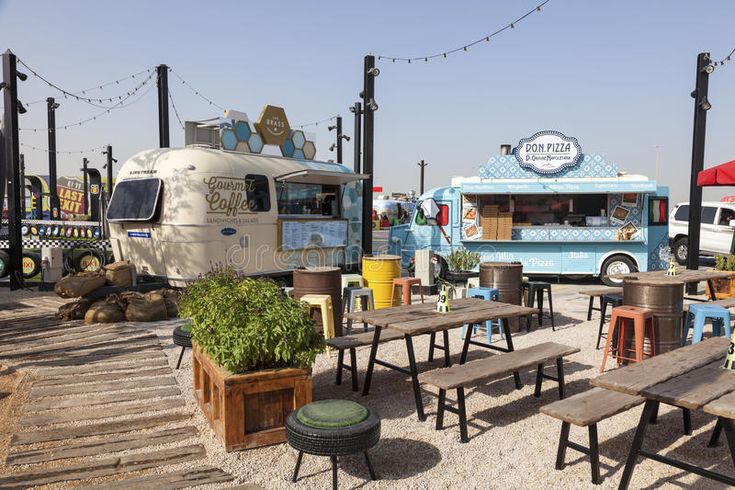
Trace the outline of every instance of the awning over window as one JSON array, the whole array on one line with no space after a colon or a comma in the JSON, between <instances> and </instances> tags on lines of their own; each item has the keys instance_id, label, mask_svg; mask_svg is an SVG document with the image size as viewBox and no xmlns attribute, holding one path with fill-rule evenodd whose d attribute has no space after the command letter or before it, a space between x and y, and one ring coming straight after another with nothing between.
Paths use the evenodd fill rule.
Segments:
<instances>
[{"instance_id":1,"label":"awning over window","mask_svg":"<svg viewBox=\"0 0 735 490\"><path fill-rule=\"evenodd\" d=\"M368 179L368 174L359 174L316 169L302 169L275 177L275 182L311 183L316 184L341 185L360 180Z\"/></svg>"}]
</instances>

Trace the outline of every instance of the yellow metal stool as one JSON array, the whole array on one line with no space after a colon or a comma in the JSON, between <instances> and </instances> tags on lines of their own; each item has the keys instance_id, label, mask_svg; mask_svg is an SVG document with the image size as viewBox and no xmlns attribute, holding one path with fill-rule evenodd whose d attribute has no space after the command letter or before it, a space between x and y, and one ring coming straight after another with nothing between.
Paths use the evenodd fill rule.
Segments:
<instances>
[{"instance_id":1,"label":"yellow metal stool","mask_svg":"<svg viewBox=\"0 0 735 490\"><path fill-rule=\"evenodd\" d=\"M330 339L335 337L335 330L333 304L330 295L314 294L308 294L301 297L300 300L309 304L311 308L319 308L321 313L323 329L323 332L325 339ZM331 350L329 346L326 346L327 355L331 356Z\"/></svg>"}]
</instances>

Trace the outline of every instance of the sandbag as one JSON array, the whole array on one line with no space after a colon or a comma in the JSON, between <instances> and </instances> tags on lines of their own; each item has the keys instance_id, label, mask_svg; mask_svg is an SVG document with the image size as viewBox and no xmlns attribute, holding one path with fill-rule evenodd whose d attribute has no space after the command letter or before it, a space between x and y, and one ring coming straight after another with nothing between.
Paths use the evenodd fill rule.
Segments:
<instances>
[{"instance_id":1,"label":"sandbag","mask_svg":"<svg viewBox=\"0 0 735 490\"><path fill-rule=\"evenodd\" d=\"M133 279L135 272L135 266L126 260L124 261L119 261L108 265L104 267L106 280L111 285L121 287L131 287L133 284Z\"/></svg>"},{"instance_id":2,"label":"sandbag","mask_svg":"<svg viewBox=\"0 0 735 490\"><path fill-rule=\"evenodd\" d=\"M65 304L59 307L59 309L55 315L56 319L67 321L84 319L86 313L91 305L91 301L87 299L82 299Z\"/></svg>"},{"instance_id":3,"label":"sandbag","mask_svg":"<svg viewBox=\"0 0 735 490\"><path fill-rule=\"evenodd\" d=\"M146 295L142 298L130 295L127 299L128 304L125 313L125 317L128 321L139 322L147 322L165 320L168 318L164 299L162 295L150 296Z\"/></svg>"},{"instance_id":4,"label":"sandbag","mask_svg":"<svg viewBox=\"0 0 735 490\"><path fill-rule=\"evenodd\" d=\"M110 323L121 322L125 320L125 315L119 305L113 301L105 301L96 302L90 306L85 315L84 320L86 324L99 323Z\"/></svg>"},{"instance_id":5,"label":"sandbag","mask_svg":"<svg viewBox=\"0 0 735 490\"><path fill-rule=\"evenodd\" d=\"M158 301L163 298L166 308L168 318L174 318L178 317L178 309L179 295L176 290L163 288L145 294L145 298L149 301Z\"/></svg>"},{"instance_id":6,"label":"sandbag","mask_svg":"<svg viewBox=\"0 0 735 490\"><path fill-rule=\"evenodd\" d=\"M84 272L64 277L55 284L54 291L57 295L63 298L75 298L84 296L105 285L107 280L104 275L99 272Z\"/></svg>"}]
</instances>

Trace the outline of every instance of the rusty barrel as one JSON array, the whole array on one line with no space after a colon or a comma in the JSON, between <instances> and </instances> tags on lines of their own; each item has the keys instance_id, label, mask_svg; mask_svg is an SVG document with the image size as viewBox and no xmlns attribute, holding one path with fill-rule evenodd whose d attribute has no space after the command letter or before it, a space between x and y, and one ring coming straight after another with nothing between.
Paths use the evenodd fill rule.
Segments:
<instances>
[{"instance_id":1,"label":"rusty barrel","mask_svg":"<svg viewBox=\"0 0 735 490\"><path fill-rule=\"evenodd\" d=\"M644 279L626 278L623 283L623 300L624 304L648 309L654 313L654 329L656 354L664 353L675 349L681 346L684 286L683 282L672 277L668 278Z\"/></svg>"},{"instance_id":2,"label":"rusty barrel","mask_svg":"<svg viewBox=\"0 0 735 490\"><path fill-rule=\"evenodd\" d=\"M519 262L482 262L480 266L479 282L481 287L497 288L499 291L499 302L521 305L522 300L523 265ZM519 330L519 318L510 319L510 329L515 332Z\"/></svg>"},{"instance_id":3,"label":"rusty barrel","mask_svg":"<svg viewBox=\"0 0 735 490\"><path fill-rule=\"evenodd\" d=\"M298 299L307 294L316 294L329 295L332 301L334 318L335 332L336 336L342 336L342 324L343 312L341 278L341 272L340 268L334 267L309 267L311 268L297 269L293 271L293 294L294 298ZM322 333L323 329L321 314L318 310L315 309L314 317L316 330Z\"/></svg>"},{"instance_id":4,"label":"rusty barrel","mask_svg":"<svg viewBox=\"0 0 735 490\"><path fill-rule=\"evenodd\" d=\"M394 294L393 287L393 279L400 278L400 257L395 255L377 255L373 256L363 256L362 263L362 274L365 287L372 288L376 310L399 305L398 294Z\"/></svg>"}]
</instances>

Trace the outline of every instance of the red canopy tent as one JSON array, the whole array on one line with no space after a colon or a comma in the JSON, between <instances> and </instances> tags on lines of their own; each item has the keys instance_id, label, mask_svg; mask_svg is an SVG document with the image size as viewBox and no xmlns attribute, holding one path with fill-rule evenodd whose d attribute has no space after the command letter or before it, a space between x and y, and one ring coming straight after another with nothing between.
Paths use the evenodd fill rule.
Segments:
<instances>
[{"instance_id":1,"label":"red canopy tent","mask_svg":"<svg viewBox=\"0 0 735 490\"><path fill-rule=\"evenodd\" d=\"M735 185L735 160L714 167L703 170L698 173L697 180L697 185L701 187L708 186L731 186Z\"/></svg>"}]
</instances>

